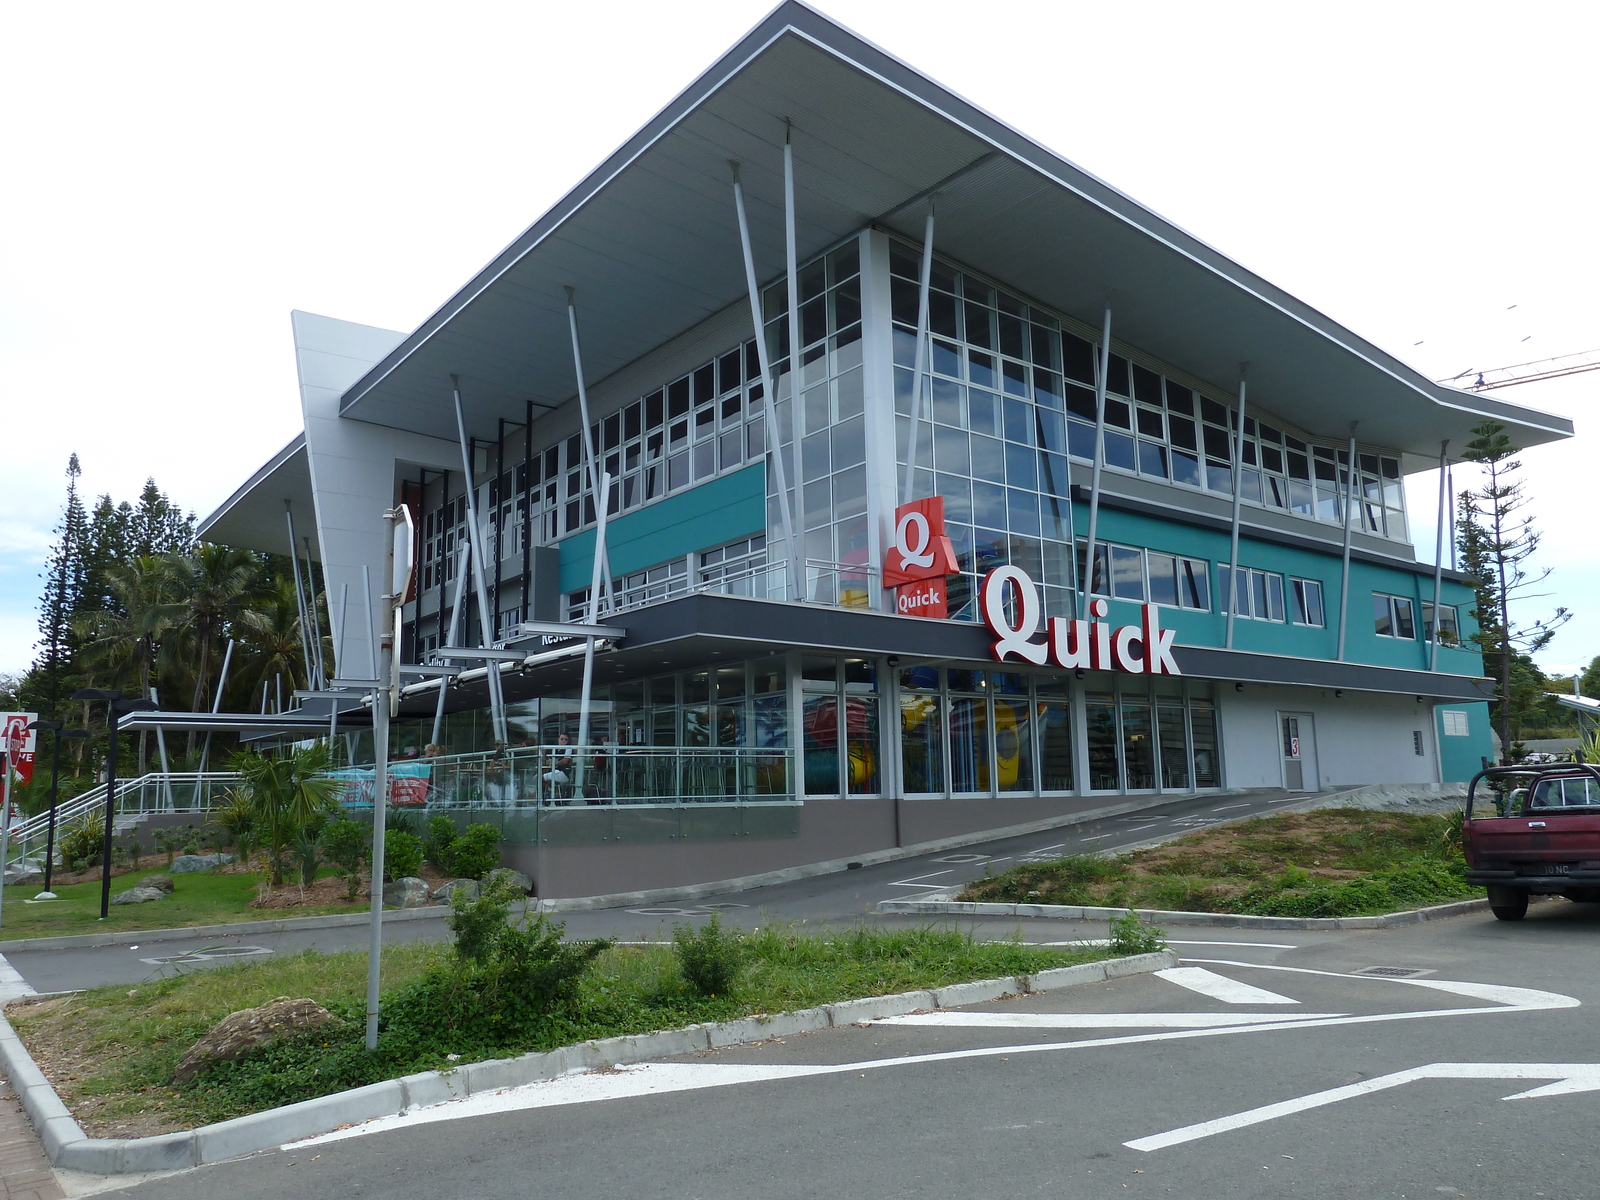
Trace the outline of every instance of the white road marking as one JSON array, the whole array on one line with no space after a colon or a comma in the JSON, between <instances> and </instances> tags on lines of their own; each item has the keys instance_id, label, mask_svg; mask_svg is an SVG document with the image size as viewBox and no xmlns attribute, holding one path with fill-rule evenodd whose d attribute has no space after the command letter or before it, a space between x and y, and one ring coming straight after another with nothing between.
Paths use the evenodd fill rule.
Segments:
<instances>
[{"instance_id":1,"label":"white road marking","mask_svg":"<svg viewBox=\"0 0 1600 1200\"><path fill-rule=\"evenodd\" d=\"M1242 942L1207 940L1188 940L1166 939L1169 945L1185 945L1200 946L1207 945L1245 947L1257 947L1287 949L1297 949L1297 945L1260 942Z\"/></svg>"},{"instance_id":2,"label":"white road marking","mask_svg":"<svg viewBox=\"0 0 1600 1200\"><path fill-rule=\"evenodd\" d=\"M943 883L923 883L918 881L942 875L953 873L953 868L929 873L904 880L892 882L888 886L935 888L947 886Z\"/></svg>"},{"instance_id":3,"label":"white road marking","mask_svg":"<svg viewBox=\"0 0 1600 1200\"><path fill-rule=\"evenodd\" d=\"M1141 826L1130 829L1124 832L1136 832L1155 827L1159 822Z\"/></svg>"},{"instance_id":4,"label":"white road marking","mask_svg":"<svg viewBox=\"0 0 1600 1200\"><path fill-rule=\"evenodd\" d=\"M1019 1057L1030 1053L1063 1052L1154 1042L1426 1018L1522 1012L1581 1006L1576 998L1531 989L1439 981L1385 979L1383 983L1408 984L1464 994L1496 993L1502 1001L1489 1007L1429 1010L1341 1017L1292 1019L1269 1024L1232 1024L1224 1027L972 1049L818 1066L657 1063L621 1068L617 1072L576 1074L413 1110L287 1145L288 1149L419 1124L526 1109L751 1082L827 1074L865 1073L870 1070L967 1059ZM1263 964L1233 963L1237 966L1346 978L1362 978L1303 968L1277 967Z\"/></svg>"},{"instance_id":5,"label":"white road marking","mask_svg":"<svg viewBox=\"0 0 1600 1200\"><path fill-rule=\"evenodd\" d=\"M1504 1097L1507 1101L1600 1090L1600 1064L1435 1063L1308 1095L1124 1143L1127 1147L1147 1152L1195 1140L1424 1079L1553 1079L1557 1082Z\"/></svg>"},{"instance_id":6,"label":"white road marking","mask_svg":"<svg viewBox=\"0 0 1600 1200\"><path fill-rule=\"evenodd\" d=\"M1161 970L1154 973L1156 977L1229 1004L1299 1004L1297 1000L1240 982L1199 967L1181 967Z\"/></svg>"},{"instance_id":7,"label":"white road marking","mask_svg":"<svg viewBox=\"0 0 1600 1200\"><path fill-rule=\"evenodd\" d=\"M981 1028L1095 1029L1100 1028L1209 1028L1282 1022L1287 1018L1278 1013L1188 1012L1124 1013L1025 1013L946 1011L916 1014L878 1019L873 1024ZM1339 1013L1299 1013L1290 1019L1315 1020L1346 1016Z\"/></svg>"},{"instance_id":8,"label":"white road marking","mask_svg":"<svg viewBox=\"0 0 1600 1200\"><path fill-rule=\"evenodd\" d=\"M16 1000L37 995L37 990L0 954L0 1008Z\"/></svg>"},{"instance_id":9,"label":"white road marking","mask_svg":"<svg viewBox=\"0 0 1600 1200\"><path fill-rule=\"evenodd\" d=\"M1107 837L1112 836L1112 834L1108 833L1106 834L1096 835L1088 837L1083 837L1078 840L1085 842L1096 840L1100 840Z\"/></svg>"},{"instance_id":10,"label":"white road marking","mask_svg":"<svg viewBox=\"0 0 1600 1200\"><path fill-rule=\"evenodd\" d=\"M1249 803L1243 803L1224 806L1218 806L1209 811L1217 812L1240 808L1249 807Z\"/></svg>"}]
</instances>

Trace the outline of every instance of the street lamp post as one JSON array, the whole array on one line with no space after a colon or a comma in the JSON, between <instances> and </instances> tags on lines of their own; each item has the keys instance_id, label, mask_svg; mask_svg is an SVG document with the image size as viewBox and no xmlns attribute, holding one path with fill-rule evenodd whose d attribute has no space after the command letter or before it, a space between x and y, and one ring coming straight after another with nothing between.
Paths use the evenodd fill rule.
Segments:
<instances>
[{"instance_id":1,"label":"street lamp post","mask_svg":"<svg viewBox=\"0 0 1600 1200\"><path fill-rule=\"evenodd\" d=\"M105 819L103 829L102 886L100 919L106 919L109 914L113 835L114 829L116 772L119 715L129 712L153 710L156 706L147 700L123 699L122 691L115 689L77 689L70 699L77 701L107 701L109 731L107 761L107 782Z\"/></svg>"},{"instance_id":2,"label":"street lamp post","mask_svg":"<svg viewBox=\"0 0 1600 1200\"><path fill-rule=\"evenodd\" d=\"M31 729L55 732L52 763L51 787L47 823L47 844L44 862L44 890L36 896L35 900L49 900L57 898L52 890L53 861L58 795L59 771L63 738L88 738L88 730L63 728L63 722L57 721L38 720L30 724Z\"/></svg>"}]
</instances>

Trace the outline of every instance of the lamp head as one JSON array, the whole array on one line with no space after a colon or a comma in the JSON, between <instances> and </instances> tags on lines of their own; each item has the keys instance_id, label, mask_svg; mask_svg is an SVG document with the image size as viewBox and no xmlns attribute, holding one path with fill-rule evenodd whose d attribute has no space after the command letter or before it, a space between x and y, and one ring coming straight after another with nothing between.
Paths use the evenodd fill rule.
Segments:
<instances>
[{"instance_id":1,"label":"lamp head","mask_svg":"<svg viewBox=\"0 0 1600 1200\"><path fill-rule=\"evenodd\" d=\"M75 701L116 701L121 699L123 692L119 689L79 688L72 693L71 699Z\"/></svg>"},{"instance_id":2,"label":"lamp head","mask_svg":"<svg viewBox=\"0 0 1600 1200\"><path fill-rule=\"evenodd\" d=\"M46 732L51 731L59 732L63 726L63 722L39 719L29 723L27 728L31 730Z\"/></svg>"}]
</instances>

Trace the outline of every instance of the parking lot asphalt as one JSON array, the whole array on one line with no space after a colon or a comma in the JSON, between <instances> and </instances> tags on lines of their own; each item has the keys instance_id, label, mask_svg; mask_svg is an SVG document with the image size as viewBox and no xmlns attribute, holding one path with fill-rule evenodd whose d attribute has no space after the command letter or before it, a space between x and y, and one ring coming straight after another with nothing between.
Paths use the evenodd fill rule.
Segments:
<instances>
[{"instance_id":1,"label":"parking lot asphalt","mask_svg":"<svg viewBox=\"0 0 1600 1200\"><path fill-rule=\"evenodd\" d=\"M265 1154L117 1190L110 1194L185 1200L236 1192L252 1195L425 1193L435 1197L657 1197L739 1200L746 1197L1005 1198L1212 1197L1405 1198L1521 1196L1589 1200L1597 1193L1593 1129L1600 1110L1600 1033L1587 1011L1600 1001L1600 905L1537 905L1519 925L1478 914L1397 929L1258 935L1229 930L1184 931L1179 969L548 1081L360 1126ZM1093 934L1084 923L1028 921L1023 936Z\"/></svg>"}]
</instances>

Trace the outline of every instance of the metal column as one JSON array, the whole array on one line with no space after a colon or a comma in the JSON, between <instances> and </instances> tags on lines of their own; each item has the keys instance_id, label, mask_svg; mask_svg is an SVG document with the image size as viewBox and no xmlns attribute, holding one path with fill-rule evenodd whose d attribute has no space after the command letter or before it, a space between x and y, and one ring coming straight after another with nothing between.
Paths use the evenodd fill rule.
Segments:
<instances>
[{"instance_id":1,"label":"metal column","mask_svg":"<svg viewBox=\"0 0 1600 1200\"><path fill-rule=\"evenodd\" d=\"M286 498L284 502L288 529L293 582L295 588L300 631L300 641L308 688L317 688L311 650L310 623L306 600L302 592L302 580L297 549L291 502Z\"/></svg>"},{"instance_id":2,"label":"metal column","mask_svg":"<svg viewBox=\"0 0 1600 1200\"><path fill-rule=\"evenodd\" d=\"M1342 556L1337 659L1342 662L1346 659L1347 618L1352 534L1352 523L1357 492L1356 485L1359 478L1359 469L1355 433L1357 423L1352 422L1348 450L1345 516Z\"/></svg>"},{"instance_id":3,"label":"metal column","mask_svg":"<svg viewBox=\"0 0 1600 1200\"><path fill-rule=\"evenodd\" d=\"M483 532L479 523L475 496L476 490L470 451L465 428L458 375L451 373L453 400L466 485L464 493L468 508L468 523L472 549L471 560L474 589L478 601L481 644L487 648L493 644L492 618L488 608L488 595L483 572ZM493 733L497 742L508 741L499 662L488 660L486 667Z\"/></svg>"},{"instance_id":4,"label":"metal column","mask_svg":"<svg viewBox=\"0 0 1600 1200\"><path fill-rule=\"evenodd\" d=\"M1428 670L1436 670L1438 645L1441 628L1441 612L1444 541L1447 517L1446 510L1449 503L1447 455L1448 439L1441 442L1439 503L1436 524L1435 570L1433 581L1433 629L1429 647Z\"/></svg>"},{"instance_id":5,"label":"metal column","mask_svg":"<svg viewBox=\"0 0 1600 1200\"><path fill-rule=\"evenodd\" d=\"M789 432L795 458L795 491L798 498L803 488L800 421L802 382L802 331L799 311L796 213L792 146L791 141L792 126L786 118L784 155L785 233L790 360ZM797 572L796 597L805 596L805 581L803 577L804 556L797 544L794 559ZM781 381L774 379L774 401L777 401L777 384ZM836 547L829 552L830 561L836 557L837 551ZM797 531L796 536L803 537L803 531Z\"/></svg>"},{"instance_id":6,"label":"metal column","mask_svg":"<svg viewBox=\"0 0 1600 1200\"><path fill-rule=\"evenodd\" d=\"M908 440L907 457L901 503L911 502L920 428L924 409L923 373L926 365L926 350L929 333L929 311L936 196L929 196L919 286L918 315L913 365L911 428Z\"/></svg>"},{"instance_id":7,"label":"metal column","mask_svg":"<svg viewBox=\"0 0 1600 1200\"><path fill-rule=\"evenodd\" d=\"M1233 649L1236 611L1239 592L1239 537L1241 514L1244 424L1246 411L1246 364L1241 364L1236 425L1233 442L1232 497L1230 524L1230 578L1228 594L1224 599L1227 606L1225 648Z\"/></svg>"},{"instance_id":8,"label":"metal column","mask_svg":"<svg viewBox=\"0 0 1600 1200\"><path fill-rule=\"evenodd\" d=\"M1105 409L1109 367L1109 348L1112 310L1108 301L1104 310L1100 357L1096 374L1096 438L1092 473L1088 528L1085 579L1080 580L1080 617L1086 620L1089 616L1088 608L1094 577L1098 515L1104 455Z\"/></svg>"},{"instance_id":9,"label":"metal column","mask_svg":"<svg viewBox=\"0 0 1600 1200\"><path fill-rule=\"evenodd\" d=\"M765 410L763 423L767 444L767 452L773 463L782 526L789 557L789 598L801 599L803 585L802 560L793 519L792 506L783 454L781 434L777 426L777 389L766 339L759 288L754 269L753 257L738 162L731 162L734 195L758 360L762 375Z\"/></svg>"}]
</instances>

